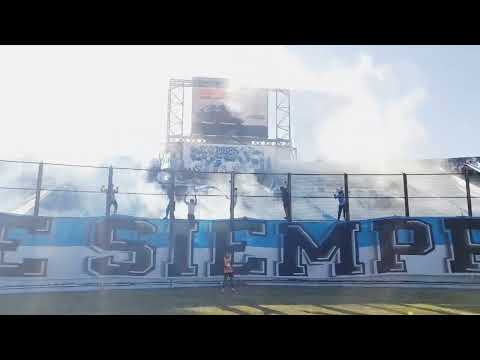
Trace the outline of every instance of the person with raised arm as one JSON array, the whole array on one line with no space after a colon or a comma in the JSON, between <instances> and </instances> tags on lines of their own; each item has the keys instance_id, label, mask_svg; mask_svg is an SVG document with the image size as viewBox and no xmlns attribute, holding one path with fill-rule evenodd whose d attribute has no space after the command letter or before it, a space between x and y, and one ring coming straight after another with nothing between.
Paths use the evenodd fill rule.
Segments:
<instances>
[{"instance_id":1,"label":"person with raised arm","mask_svg":"<svg viewBox=\"0 0 480 360\"><path fill-rule=\"evenodd\" d=\"M197 201L196 193L194 196L194 199L190 199L187 203L187 194L185 194L184 201L188 208L188 216L187 214L188 220L193 221L195 220L195 208L198 202Z\"/></svg>"}]
</instances>

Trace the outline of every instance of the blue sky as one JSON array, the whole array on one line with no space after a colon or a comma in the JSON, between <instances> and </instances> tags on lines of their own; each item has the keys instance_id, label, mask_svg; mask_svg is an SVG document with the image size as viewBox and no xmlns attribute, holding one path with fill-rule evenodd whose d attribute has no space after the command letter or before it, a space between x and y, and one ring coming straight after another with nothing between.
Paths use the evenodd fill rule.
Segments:
<instances>
[{"instance_id":1,"label":"blue sky","mask_svg":"<svg viewBox=\"0 0 480 360\"><path fill-rule=\"evenodd\" d=\"M425 100L418 109L419 117L426 129L430 138L434 140L432 145L419 149L419 157L428 157L480 156L480 146L478 146L480 131L480 46L423 46L298 46L290 47L291 51L301 56L308 65L314 68L323 61L325 57L334 55L346 61L353 61L361 53L369 54L378 63L388 64L397 68L407 82L416 82L425 87L427 95Z\"/></svg>"}]
</instances>

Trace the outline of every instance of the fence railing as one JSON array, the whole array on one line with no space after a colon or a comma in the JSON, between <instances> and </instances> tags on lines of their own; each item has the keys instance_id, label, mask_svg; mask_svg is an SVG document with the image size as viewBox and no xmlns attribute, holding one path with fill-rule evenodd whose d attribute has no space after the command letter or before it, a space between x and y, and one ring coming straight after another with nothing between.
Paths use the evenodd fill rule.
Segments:
<instances>
[{"instance_id":1,"label":"fence railing","mask_svg":"<svg viewBox=\"0 0 480 360\"><path fill-rule=\"evenodd\" d=\"M80 165L58 163L0 160L0 197L8 208L5 212L14 212L11 208L21 208L23 212L38 216L52 211L56 204L67 212L81 205L74 202L82 196L95 196L95 201L89 203L83 214L110 216L112 199L134 196L137 200L128 201L133 215L137 215L134 209L140 209L142 204L160 213L160 203L153 199L140 204L138 197L163 198L163 207L168 206L168 187L174 187L176 196L196 196L211 207L217 209L217 213L208 210L208 216L219 218L258 217L285 218L290 221L333 219L338 218L338 203L333 195L339 187L343 187L346 199L344 216L345 220L397 215L407 216L433 216L442 214L448 216L462 215L473 216L480 204L473 204L480 196L477 190L472 194L469 171L436 173L296 173L236 172L200 172L188 170L162 170L163 177L138 182L138 177L147 174L160 174L159 169L146 168ZM62 192L72 194L73 198L58 197L49 202L44 198ZM24 196L6 196L7 192L24 192ZM119 213L122 213L122 201L118 201ZM287 191L282 194L278 189L283 185ZM79 179L81 183L80 188L76 183Z\"/></svg>"}]
</instances>

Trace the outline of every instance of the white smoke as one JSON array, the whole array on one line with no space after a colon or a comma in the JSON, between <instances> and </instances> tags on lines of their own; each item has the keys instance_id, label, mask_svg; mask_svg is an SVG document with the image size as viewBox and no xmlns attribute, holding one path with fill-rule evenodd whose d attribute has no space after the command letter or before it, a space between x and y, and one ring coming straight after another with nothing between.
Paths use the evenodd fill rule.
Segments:
<instances>
[{"instance_id":1,"label":"white smoke","mask_svg":"<svg viewBox=\"0 0 480 360\"><path fill-rule=\"evenodd\" d=\"M159 143L165 139L167 108L167 92L169 78L190 78L194 76L224 77L230 79L231 87L291 88L293 92L292 105L293 125L300 154L339 161L348 161L354 159L404 157L421 153L426 134L416 111L428 92L419 84L407 87L402 85L403 72L387 64L378 64L371 56L359 54L355 61L348 62L334 54L327 54L317 68L310 67L288 47L280 46L67 46L22 46L18 47L0 46L0 114L4 135L0 147L1 157L76 163L98 163L108 161L119 155L125 155L145 164L158 154ZM304 91L315 93L317 98L299 108L294 108Z\"/></svg>"},{"instance_id":2,"label":"white smoke","mask_svg":"<svg viewBox=\"0 0 480 360\"><path fill-rule=\"evenodd\" d=\"M314 69L286 46L80 46L34 46L0 47L0 114L4 136L0 144L0 158L100 165L111 164L119 166L118 157L123 154L142 167L147 167L152 158L158 157L160 146L166 134L167 98L169 78L189 78L196 76L229 78L232 88L292 88L292 115L294 136L301 160L323 160L304 166L304 170L319 172L328 168L337 168L339 172L370 168L379 172L398 167L400 159L420 157L428 138L417 111L429 93L421 83L402 84L403 71L388 64L380 64L370 55L360 54L350 63L334 54L326 54ZM143 206L147 215L158 216L158 210L166 205L165 198L144 196L137 200L123 200L131 209ZM138 177L120 184L120 192L158 192L158 188L146 182L140 172ZM79 185L91 183L91 177L78 175L73 178ZM300 102L306 93L313 94L309 103ZM301 165L297 164L291 170L299 169Z\"/></svg>"}]
</instances>

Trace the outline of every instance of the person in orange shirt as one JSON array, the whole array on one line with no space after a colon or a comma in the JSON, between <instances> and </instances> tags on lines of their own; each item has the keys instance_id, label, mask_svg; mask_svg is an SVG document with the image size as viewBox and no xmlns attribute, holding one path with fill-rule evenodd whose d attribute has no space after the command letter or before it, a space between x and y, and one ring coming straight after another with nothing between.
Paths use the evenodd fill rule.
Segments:
<instances>
[{"instance_id":1,"label":"person in orange shirt","mask_svg":"<svg viewBox=\"0 0 480 360\"><path fill-rule=\"evenodd\" d=\"M236 292L234 285L233 279L234 273L232 263L232 255L230 251L227 251L224 257L224 280L222 286L222 294L224 291L227 279L229 278L232 291L232 292Z\"/></svg>"}]
</instances>

